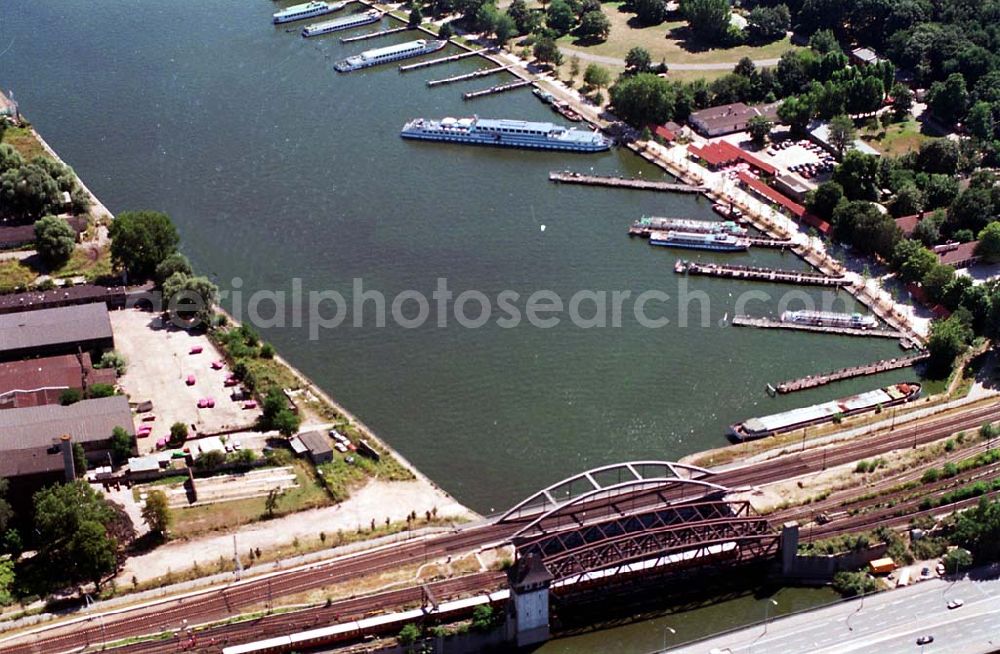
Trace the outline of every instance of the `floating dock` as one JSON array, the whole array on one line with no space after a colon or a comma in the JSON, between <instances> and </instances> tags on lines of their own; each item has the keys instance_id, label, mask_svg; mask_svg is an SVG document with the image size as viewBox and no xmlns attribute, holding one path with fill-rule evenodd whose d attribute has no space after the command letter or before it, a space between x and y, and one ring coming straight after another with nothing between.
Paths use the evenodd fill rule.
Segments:
<instances>
[{"instance_id":1,"label":"floating dock","mask_svg":"<svg viewBox=\"0 0 1000 654\"><path fill-rule=\"evenodd\" d=\"M428 87L432 87L454 83L466 80L475 79L506 71L512 66L504 65L493 68L479 70L469 73L442 79L434 80L428 80L426 83Z\"/></svg>"},{"instance_id":2,"label":"floating dock","mask_svg":"<svg viewBox=\"0 0 1000 654\"><path fill-rule=\"evenodd\" d=\"M775 386L768 386L780 395L813 388L846 379L872 375L915 365L929 357L929 353L921 352L921 353L909 356L877 361L869 364L844 368L832 372L808 376L783 382Z\"/></svg>"},{"instance_id":3,"label":"floating dock","mask_svg":"<svg viewBox=\"0 0 1000 654\"><path fill-rule=\"evenodd\" d=\"M855 327L819 325L804 324L764 318L755 318L743 315L737 315L731 320L734 326L780 329L785 329L841 335L874 337L898 339L904 338L904 334L894 330L872 329L866 329Z\"/></svg>"},{"instance_id":4,"label":"floating dock","mask_svg":"<svg viewBox=\"0 0 1000 654\"><path fill-rule=\"evenodd\" d=\"M404 27L392 28L351 37L341 38L341 43L347 43L375 38L410 30L412 28L408 26L402 26Z\"/></svg>"},{"instance_id":5,"label":"floating dock","mask_svg":"<svg viewBox=\"0 0 1000 654\"><path fill-rule=\"evenodd\" d=\"M479 55L490 51L489 47L465 52L457 54L419 62L399 66L399 72L406 72L445 63L449 63L473 56Z\"/></svg>"},{"instance_id":6,"label":"floating dock","mask_svg":"<svg viewBox=\"0 0 1000 654\"><path fill-rule=\"evenodd\" d=\"M674 268L676 273L681 274L685 273L734 279L832 287L845 287L851 285L851 281L843 276L830 276L817 272L800 272L749 266L726 264L704 264L678 260Z\"/></svg>"},{"instance_id":7,"label":"floating dock","mask_svg":"<svg viewBox=\"0 0 1000 654\"><path fill-rule=\"evenodd\" d=\"M762 237L748 237L749 240L752 247L770 248L777 249L789 249L793 246L793 242L789 239L778 239Z\"/></svg>"},{"instance_id":8,"label":"floating dock","mask_svg":"<svg viewBox=\"0 0 1000 654\"><path fill-rule=\"evenodd\" d=\"M665 192L700 194L706 192L706 187L700 186L692 186L680 183L596 175L589 175L568 171L551 171L548 178L554 182L598 186L603 186Z\"/></svg>"},{"instance_id":9,"label":"floating dock","mask_svg":"<svg viewBox=\"0 0 1000 654\"><path fill-rule=\"evenodd\" d=\"M522 80L492 87L478 91L468 92L463 94L463 100L468 100L491 95L506 92L534 84L531 80Z\"/></svg>"}]
</instances>

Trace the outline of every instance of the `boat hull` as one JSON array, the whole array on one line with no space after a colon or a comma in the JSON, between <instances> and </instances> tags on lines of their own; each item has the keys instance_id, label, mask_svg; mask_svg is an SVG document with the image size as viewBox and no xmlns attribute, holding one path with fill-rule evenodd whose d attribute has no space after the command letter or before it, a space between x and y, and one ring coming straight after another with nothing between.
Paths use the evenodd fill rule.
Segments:
<instances>
[{"instance_id":1,"label":"boat hull","mask_svg":"<svg viewBox=\"0 0 1000 654\"><path fill-rule=\"evenodd\" d=\"M429 45L418 51L400 53L396 55L382 58L378 60L366 60L356 61L344 60L339 62L334 65L334 69L338 72L345 73L406 59L421 56L442 50L448 42L442 41L431 45Z\"/></svg>"},{"instance_id":2,"label":"boat hull","mask_svg":"<svg viewBox=\"0 0 1000 654\"><path fill-rule=\"evenodd\" d=\"M333 21L329 25L320 24L303 27L302 36L306 38L319 36L379 22L381 19L381 13L377 16L370 16L337 24Z\"/></svg>"},{"instance_id":3,"label":"boat hull","mask_svg":"<svg viewBox=\"0 0 1000 654\"><path fill-rule=\"evenodd\" d=\"M707 243L684 242L666 241L650 237L649 243L655 246L676 248L681 249L691 249L712 251L725 252L738 252L748 250L748 245L711 244Z\"/></svg>"},{"instance_id":4,"label":"boat hull","mask_svg":"<svg viewBox=\"0 0 1000 654\"><path fill-rule=\"evenodd\" d=\"M587 153L605 151L610 149L610 143L582 143L560 142L556 140L543 140L525 139L510 135L506 135L498 140L493 134L467 135L426 133L418 131L404 131L400 132L403 138L418 140L456 143L486 146L541 150L555 150Z\"/></svg>"},{"instance_id":5,"label":"boat hull","mask_svg":"<svg viewBox=\"0 0 1000 654\"><path fill-rule=\"evenodd\" d=\"M282 16L275 14L273 17L273 24L278 25L317 17L329 14L342 9L344 5L331 5L324 9L320 9L299 15L294 15Z\"/></svg>"}]
</instances>

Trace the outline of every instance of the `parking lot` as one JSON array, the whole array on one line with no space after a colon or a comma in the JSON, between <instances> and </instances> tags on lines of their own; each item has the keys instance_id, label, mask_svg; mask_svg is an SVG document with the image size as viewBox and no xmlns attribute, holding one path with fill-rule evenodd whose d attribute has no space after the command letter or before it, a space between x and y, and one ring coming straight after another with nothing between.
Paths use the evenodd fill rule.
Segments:
<instances>
[{"instance_id":1,"label":"parking lot","mask_svg":"<svg viewBox=\"0 0 1000 654\"><path fill-rule=\"evenodd\" d=\"M157 441L168 437L170 426L178 421L188 426L189 436L251 426L259 416L259 409L245 409L243 402L230 400L231 389L223 384L231 372L221 363L222 358L206 336L164 326L158 314L138 309L126 309L110 313L116 348L127 359L127 372L118 380L132 404L152 401L152 411L135 416L137 434L145 427L151 428L150 433L137 439L140 454L146 454L156 449ZM214 400L214 406L199 408L199 404L208 404L207 400Z\"/></svg>"},{"instance_id":2,"label":"parking lot","mask_svg":"<svg viewBox=\"0 0 1000 654\"><path fill-rule=\"evenodd\" d=\"M797 174L801 177L815 184L829 176L833 169L835 162L834 158L821 147L807 140L789 140L776 141L762 153L764 159L776 167Z\"/></svg>"}]
</instances>

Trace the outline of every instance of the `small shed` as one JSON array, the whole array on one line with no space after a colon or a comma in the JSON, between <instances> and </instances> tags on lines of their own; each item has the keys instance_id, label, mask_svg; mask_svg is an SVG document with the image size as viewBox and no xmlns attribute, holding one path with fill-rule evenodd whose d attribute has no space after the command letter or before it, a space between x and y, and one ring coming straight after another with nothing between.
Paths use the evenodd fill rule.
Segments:
<instances>
[{"instance_id":1,"label":"small shed","mask_svg":"<svg viewBox=\"0 0 1000 654\"><path fill-rule=\"evenodd\" d=\"M160 469L160 464L158 458L154 456L146 456L144 457L133 457L128 459L128 470L127 475L130 481L140 481L152 479L159 477Z\"/></svg>"},{"instance_id":2,"label":"small shed","mask_svg":"<svg viewBox=\"0 0 1000 654\"><path fill-rule=\"evenodd\" d=\"M293 441L292 447L295 449L294 440L298 440L308 453L309 457L313 463L317 465L332 461L333 455L333 448L328 437L323 433L319 431L310 431L298 435Z\"/></svg>"}]
</instances>

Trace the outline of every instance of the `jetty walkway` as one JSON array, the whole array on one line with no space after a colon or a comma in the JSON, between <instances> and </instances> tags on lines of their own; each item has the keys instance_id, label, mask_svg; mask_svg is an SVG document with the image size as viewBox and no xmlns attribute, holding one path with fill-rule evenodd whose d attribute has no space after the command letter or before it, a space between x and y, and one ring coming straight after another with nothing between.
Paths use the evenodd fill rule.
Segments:
<instances>
[{"instance_id":1,"label":"jetty walkway","mask_svg":"<svg viewBox=\"0 0 1000 654\"><path fill-rule=\"evenodd\" d=\"M761 237L748 237L751 247L757 247L779 249L788 249L792 248L793 244L792 240L788 239L780 239Z\"/></svg>"},{"instance_id":2,"label":"jetty walkway","mask_svg":"<svg viewBox=\"0 0 1000 654\"><path fill-rule=\"evenodd\" d=\"M684 273L735 279L832 287L846 287L852 284L851 280L845 277L829 276L822 273L805 271L801 272L740 265L711 263L705 264L678 260L674 268L676 273L680 274Z\"/></svg>"},{"instance_id":3,"label":"jetty walkway","mask_svg":"<svg viewBox=\"0 0 1000 654\"><path fill-rule=\"evenodd\" d=\"M487 76L509 70L510 66L505 65L492 68L482 69L472 72L451 77L435 80L428 80L426 83L428 87L434 87Z\"/></svg>"},{"instance_id":4,"label":"jetty walkway","mask_svg":"<svg viewBox=\"0 0 1000 654\"><path fill-rule=\"evenodd\" d=\"M530 80L519 79L518 81L500 85L477 91L463 93L463 100L468 100L509 91L528 86L534 83Z\"/></svg>"},{"instance_id":5,"label":"jetty walkway","mask_svg":"<svg viewBox=\"0 0 1000 654\"><path fill-rule=\"evenodd\" d=\"M553 182L597 186L603 186L644 190L697 194L704 193L707 189L702 186L692 186L687 184L599 175L588 175L570 171L551 171L548 178Z\"/></svg>"},{"instance_id":6,"label":"jetty walkway","mask_svg":"<svg viewBox=\"0 0 1000 654\"><path fill-rule=\"evenodd\" d=\"M783 382L774 387L768 386L779 394L785 394L817 387L841 380L877 374L884 372L912 366L927 359L930 355L926 351L921 353L903 357L881 360L868 364L843 368L832 372L808 376Z\"/></svg>"},{"instance_id":7,"label":"jetty walkway","mask_svg":"<svg viewBox=\"0 0 1000 654\"><path fill-rule=\"evenodd\" d=\"M409 64L401 65L398 67L400 72L406 72L432 66L457 61L466 58L483 54L490 51L489 47L468 51L457 54Z\"/></svg>"},{"instance_id":8,"label":"jetty walkway","mask_svg":"<svg viewBox=\"0 0 1000 654\"><path fill-rule=\"evenodd\" d=\"M766 318L755 318L744 315L737 315L731 320L734 326L780 329L785 329L842 335L902 339L906 336L899 331L878 329L864 329L855 327L816 325L794 323Z\"/></svg>"}]
</instances>

